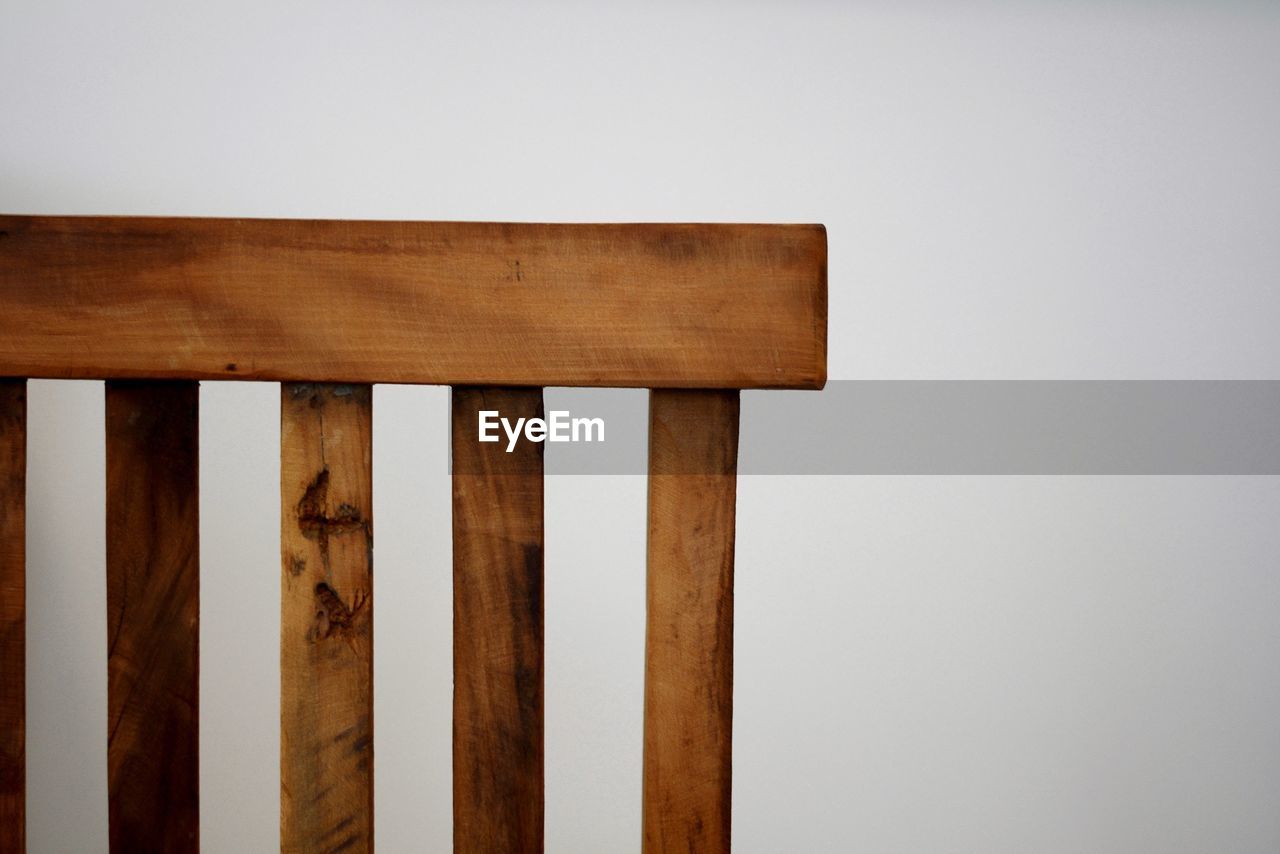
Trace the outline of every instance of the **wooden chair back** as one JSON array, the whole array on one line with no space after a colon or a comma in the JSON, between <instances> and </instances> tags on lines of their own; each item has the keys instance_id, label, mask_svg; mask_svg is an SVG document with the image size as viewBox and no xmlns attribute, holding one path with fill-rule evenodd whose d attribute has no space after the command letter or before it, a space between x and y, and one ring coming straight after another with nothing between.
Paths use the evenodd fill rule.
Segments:
<instances>
[{"instance_id":1,"label":"wooden chair back","mask_svg":"<svg viewBox=\"0 0 1280 854\"><path fill-rule=\"evenodd\" d=\"M544 386L650 387L650 422L643 774L643 851L720 852L729 850L735 489L740 388L822 388L826 367L826 235L821 225L586 225L0 216L0 500L0 851L23 851L25 828L25 379L105 379L108 651L108 775L110 847L113 852L178 852L198 850L198 384L205 380L268 380L281 382L281 849L288 852L369 851L373 848L372 384L383 382L452 386L454 634L453 765L454 851L535 852L543 841L543 446L523 441L514 451L475 440L478 412L496 409L510 418L542 416Z\"/></svg>"}]
</instances>

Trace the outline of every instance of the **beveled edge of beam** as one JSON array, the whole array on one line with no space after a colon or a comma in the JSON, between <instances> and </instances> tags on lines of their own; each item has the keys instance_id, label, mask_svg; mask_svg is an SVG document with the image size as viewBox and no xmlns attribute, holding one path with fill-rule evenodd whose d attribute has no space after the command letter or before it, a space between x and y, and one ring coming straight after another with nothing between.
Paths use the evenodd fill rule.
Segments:
<instances>
[{"instance_id":1,"label":"beveled edge of beam","mask_svg":"<svg viewBox=\"0 0 1280 854\"><path fill-rule=\"evenodd\" d=\"M55 379L194 379L469 385L821 389L826 381L827 297L827 239L824 225L723 223L518 223L184 217L0 215L0 374Z\"/></svg>"}]
</instances>

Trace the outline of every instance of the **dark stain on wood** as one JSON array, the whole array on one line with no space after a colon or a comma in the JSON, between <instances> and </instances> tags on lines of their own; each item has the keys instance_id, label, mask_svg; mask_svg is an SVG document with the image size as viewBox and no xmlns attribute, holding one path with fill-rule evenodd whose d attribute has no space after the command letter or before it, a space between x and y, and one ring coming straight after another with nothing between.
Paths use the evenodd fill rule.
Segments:
<instances>
[{"instance_id":1,"label":"dark stain on wood","mask_svg":"<svg viewBox=\"0 0 1280 854\"><path fill-rule=\"evenodd\" d=\"M365 606L366 599L358 592L353 607L348 607L327 583L321 582L315 586L316 608L316 621L310 636L312 640L324 639L349 633L353 629L355 615Z\"/></svg>"},{"instance_id":2,"label":"dark stain on wood","mask_svg":"<svg viewBox=\"0 0 1280 854\"><path fill-rule=\"evenodd\" d=\"M330 537L360 531L368 535L370 526L357 508L348 503L340 503L331 516L328 510L329 482L330 474L327 467L320 471L308 486L296 509L296 516L298 528L306 538L318 543L320 557L327 569L329 563Z\"/></svg>"}]
</instances>

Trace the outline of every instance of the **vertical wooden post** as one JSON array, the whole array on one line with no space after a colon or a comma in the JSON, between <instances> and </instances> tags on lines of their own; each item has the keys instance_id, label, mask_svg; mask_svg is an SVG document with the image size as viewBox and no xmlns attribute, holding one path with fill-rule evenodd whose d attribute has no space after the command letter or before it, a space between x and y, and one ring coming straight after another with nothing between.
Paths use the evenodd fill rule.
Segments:
<instances>
[{"instance_id":1,"label":"vertical wooden post","mask_svg":"<svg viewBox=\"0 0 1280 854\"><path fill-rule=\"evenodd\" d=\"M193 852L198 850L198 384L194 382L111 381L106 384L106 547L109 669L108 684L108 769L110 845L112 852Z\"/></svg>"},{"instance_id":2,"label":"vertical wooden post","mask_svg":"<svg viewBox=\"0 0 1280 854\"><path fill-rule=\"evenodd\" d=\"M366 385L284 383L282 387L281 458L282 497L281 746L281 846L283 851L298 854L324 851L365 852L373 849L373 683L372 520L372 388Z\"/></svg>"},{"instance_id":3,"label":"vertical wooden post","mask_svg":"<svg viewBox=\"0 0 1280 854\"><path fill-rule=\"evenodd\" d=\"M0 851L21 852L25 850L25 484L26 462L26 381L22 379L0 379Z\"/></svg>"},{"instance_id":4,"label":"vertical wooden post","mask_svg":"<svg viewBox=\"0 0 1280 854\"><path fill-rule=\"evenodd\" d=\"M646 854L665 852L728 853L730 839L733 614L733 584L736 471L739 400L738 391L654 390L650 396L650 457L643 779L643 849Z\"/></svg>"},{"instance_id":5,"label":"vertical wooden post","mask_svg":"<svg viewBox=\"0 0 1280 854\"><path fill-rule=\"evenodd\" d=\"M541 388L453 388L452 393L452 468L454 599L453 795L455 852L521 854L542 851L544 818L543 745L543 445L521 439L512 453L506 451L507 442L478 443L477 420L481 410L492 410L509 419L543 417Z\"/></svg>"}]
</instances>

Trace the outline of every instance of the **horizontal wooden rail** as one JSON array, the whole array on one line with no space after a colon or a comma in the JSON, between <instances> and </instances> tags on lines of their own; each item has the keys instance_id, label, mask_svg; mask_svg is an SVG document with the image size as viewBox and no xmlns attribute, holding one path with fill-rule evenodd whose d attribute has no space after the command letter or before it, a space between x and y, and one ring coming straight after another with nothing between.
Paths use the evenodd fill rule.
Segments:
<instances>
[{"instance_id":1,"label":"horizontal wooden rail","mask_svg":"<svg viewBox=\"0 0 1280 854\"><path fill-rule=\"evenodd\" d=\"M367 383L389 382L472 385L748 388L820 388L826 379L826 235L822 225L527 224L29 216L0 215L0 377L242 379Z\"/></svg>"}]
</instances>

